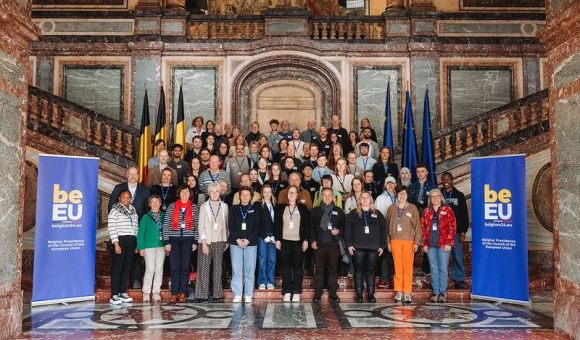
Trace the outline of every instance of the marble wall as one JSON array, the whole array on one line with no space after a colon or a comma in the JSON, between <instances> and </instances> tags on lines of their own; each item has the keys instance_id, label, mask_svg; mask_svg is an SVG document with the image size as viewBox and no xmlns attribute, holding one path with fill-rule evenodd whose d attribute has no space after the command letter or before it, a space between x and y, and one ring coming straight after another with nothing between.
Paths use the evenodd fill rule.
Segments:
<instances>
[{"instance_id":1,"label":"marble wall","mask_svg":"<svg viewBox=\"0 0 580 340\"><path fill-rule=\"evenodd\" d=\"M387 83L390 82L390 94L393 136L394 147L398 148L400 138L396 138L403 133L399 129L402 123L401 94L402 91L401 68L384 66L364 67L355 67L354 73L355 77L354 81L355 85L355 130L359 132L360 121L364 118L368 118L377 135L379 145L383 145L385 113Z\"/></svg>"},{"instance_id":2,"label":"marble wall","mask_svg":"<svg viewBox=\"0 0 580 340\"><path fill-rule=\"evenodd\" d=\"M420 144L422 140L424 112L425 92L428 88L429 92L428 94L430 113L430 117L432 129L433 132L437 131L439 120L437 106L438 103L436 99L438 96L438 59L417 59L413 58L412 63L412 74L414 93L414 107L415 127L417 140L420 152Z\"/></svg>"},{"instance_id":3,"label":"marble wall","mask_svg":"<svg viewBox=\"0 0 580 340\"><path fill-rule=\"evenodd\" d=\"M448 67L448 74L449 79L448 86L448 116L450 125L456 124L462 121L479 115L488 111L506 104L514 100L513 79L513 70L508 67L477 67Z\"/></svg>"},{"instance_id":4,"label":"marble wall","mask_svg":"<svg viewBox=\"0 0 580 340\"><path fill-rule=\"evenodd\" d=\"M159 65L156 60L146 59L136 59L135 64L135 72L134 76L135 90L135 102L134 119L133 124L136 128L140 128L143 109L144 87L146 85L148 96L149 111L150 117L151 131L155 131L156 117L158 102L159 100L157 95L159 84Z\"/></svg>"},{"instance_id":5,"label":"marble wall","mask_svg":"<svg viewBox=\"0 0 580 340\"><path fill-rule=\"evenodd\" d=\"M172 115L176 118L180 83L183 82L183 89L186 129L190 127L194 117L198 116L202 116L205 122L208 120L216 121L217 117L217 101L218 97L217 90L218 86L217 71L217 67L176 66L172 68L171 76L172 78L172 94L165 93L172 98Z\"/></svg>"}]
</instances>

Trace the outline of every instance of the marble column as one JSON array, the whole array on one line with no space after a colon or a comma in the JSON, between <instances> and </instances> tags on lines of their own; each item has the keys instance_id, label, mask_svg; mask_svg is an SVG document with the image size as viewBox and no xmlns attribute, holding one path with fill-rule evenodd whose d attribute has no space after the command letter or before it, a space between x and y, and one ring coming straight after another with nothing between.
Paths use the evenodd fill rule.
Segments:
<instances>
[{"instance_id":1,"label":"marble column","mask_svg":"<svg viewBox=\"0 0 580 340\"><path fill-rule=\"evenodd\" d=\"M551 151L552 163L552 177L554 192L553 198L555 266L554 328L557 333L566 335L574 339L580 339L580 266L580 214L578 214L578 202L580 202L580 180L578 162L580 155L580 136L578 132L580 128L580 2L573 0L547 0L546 5L547 24L541 33L541 40L547 45L549 62L546 71L549 77Z\"/></svg>"},{"instance_id":2,"label":"marble column","mask_svg":"<svg viewBox=\"0 0 580 340\"><path fill-rule=\"evenodd\" d=\"M21 279L23 195L24 178L25 142L27 100L29 77L29 45L37 36L37 29L30 20L31 0L5 0L0 3L0 111L2 115L0 122L0 159L2 159L3 169L0 178L0 209L3 213L0 219L0 260L2 264L0 268L0 326L0 339L10 339L21 333L22 317L22 302Z\"/></svg>"}]
</instances>

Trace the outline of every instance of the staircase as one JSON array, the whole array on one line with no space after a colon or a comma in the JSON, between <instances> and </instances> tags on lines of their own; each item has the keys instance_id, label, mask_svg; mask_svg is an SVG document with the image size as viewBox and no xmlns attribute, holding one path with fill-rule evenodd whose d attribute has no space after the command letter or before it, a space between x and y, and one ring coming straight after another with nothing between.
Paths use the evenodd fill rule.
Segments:
<instances>
[{"instance_id":1,"label":"staircase","mask_svg":"<svg viewBox=\"0 0 580 340\"><path fill-rule=\"evenodd\" d=\"M139 131L131 127L41 90L30 85L27 126L28 132L27 145L46 153L62 153L74 155L100 157L100 175L117 182L123 181L124 168L135 163L137 152ZM516 148L521 153L549 149L548 92L544 90L453 126L434 133L435 155L438 173L451 170L457 183L470 181L469 158L505 153ZM536 291L554 286L552 254L530 252L529 261L530 291ZM101 243L98 247L96 259L96 301L106 302L109 298L110 284L109 270L110 256ZM429 278L418 274L414 276L414 300L426 300L430 297ZM23 255L23 287L28 290L32 284L32 263L33 251L26 251ZM339 295L343 301L354 301L354 280L339 278ZM471 284L471 242L465 242L463 250L467 278L466 283ZM449 300L469 299L470 290L455 289L450 279ZM305 271L303 299L309 300L315 295L311 288L312 272ZM254 298L280 298L281 290L256 290ZM383 301L393 299L392 281L388 289L376 289L376 297ZM169 300L169 274L166 269L162 293L163 300ZM128 293L137 301L141 299L141 291L129 289ZM109 195L99 195L99 207L105 207L107 203L100 201ZM423 257L416 255L415 268L419 268ZM224 289L225 298L234 298L230 289ZM276 287L281 287L278 277ZM97 243L105 239L99 237ZM465 192L468 199L471 193Z\"/></svg>"}]
</instances>

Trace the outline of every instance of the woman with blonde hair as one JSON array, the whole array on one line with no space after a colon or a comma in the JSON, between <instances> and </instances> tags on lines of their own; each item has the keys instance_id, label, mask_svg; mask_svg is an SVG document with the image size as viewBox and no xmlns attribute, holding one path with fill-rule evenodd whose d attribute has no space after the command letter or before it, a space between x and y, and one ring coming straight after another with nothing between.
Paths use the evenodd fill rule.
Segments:
<instances>
[{"instance_id":1,"label":"woman with blonde hair","mask_svg":"<svg viewBox=\"0 0 580 340\"><path fill-rule=\"evenodd\" d=\"M374 296L375 288L375 283L374 270L378 259L382 254L386 245L386 233L385 220L381 213L375 208L372 202L372 196L370 192L361 192L359 200L356 209L351 211L346 218L344 239L349 252L353 259L355 270L355 286L357 302L363 302L363 281L366 281L367 297L367 302L377 302Z\"/></svg>"},{"instance_id":2,"label":"woman with blonde hair","mask_svg":"<svg viewBox=\"0 0 580 340\"><path fill-rule=\"evenodd\" d=\"M275 218L276 200L273 195L271 186L266 184L261 187L261 200L254 203L254 208L260 217L260 234L258 240L259 247L258 250L258 289L274 289L276 260L276 250L274 232Z\"/></svg>"},{"instance_id":3,"label":"woman with blonde hair","mask_svg":"<svg viewBox=\"0 0 580 340\"><path fill-rule=\"evenodd\" d=\"M345 201L344 208L345 214L349 213L357 207L359 202L360 196L363 191L364 187L364 179L360 176L355 176L351 181L351 191L347 196Z\"/></svg>"}]
</instances>

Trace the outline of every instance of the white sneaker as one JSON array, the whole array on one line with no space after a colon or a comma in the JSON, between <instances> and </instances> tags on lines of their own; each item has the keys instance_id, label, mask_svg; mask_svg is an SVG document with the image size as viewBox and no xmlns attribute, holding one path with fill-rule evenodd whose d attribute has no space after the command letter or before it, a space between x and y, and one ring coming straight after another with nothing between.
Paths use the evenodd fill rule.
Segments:
<instances>
[{"instance_id":1,"label":"white sneaker","mask_svg":"<svg viewBox=\"0 0 580 340\"><path fill-rule=\"evenodd\" d=\"M156 302L160 302L161 300L161 298L160 293L153 293L153 301Z\"/></svg>"},{"instance_id":2,"label":"white sneaker","mask_svg":"<svg viewBox=\"0 0 580 340\"><path fill-rule=\"evenodd\" d=\"M252 296L245 296L245 303L252 303Z\"/></svg>"},{"instance_id":3,"label":"white sneaker","mask_svg":"<svg viewBox=\"0 0 580 340\"><path fill-rule=\"evenodd\" d=\"M265 290L266 289L266 285L264 284L260 284L258 288L260 290Z\"/></svg>"},{"instance_id":4,"label":"white sneaker","mask_svg":"<svg viewBox=\"0 0 580 340\"><path fill-rule=\"evenodd\" d=\"M300 300L300 294L294 294L292 297L292 302L299 302Z\"/></svg>"},{"instance_id":5,"label":"white sneaker","mask_svg":"<svg viewBox=\"0 0 580 340\"><path fill-rule=\"evenodd\" d=\"M110 297L110 304L117 305L123 304L122 303L122 302L121 298L117 295Z\"/></svg>"},{"instance_id":6,"label":"white sneaker","mask_svg":"<svg viewBox=\"0 0 580 340\"><path fill-rule=\"evenodd\" d=\"M275 286L272 284L267 284L267 289L270 290L275 289Z\"/></svg>"},{"instance_id":7,"label":"white sneaker","mask_svg":"<svg viewBox=\"0 0 580 340\"><path fill-rule=\"evenodd\" d=\"M399 302L403 300L403 292L399 292L401 291L397 292L394 298L395 301Z\"/></svg>"},{"instance_id":8,"label":"white sneaker","mask_svg":"<svg viewBox=\"0 0 580 340\"><path fill-rule=\"evenodd\" d=\"M143 294L143 300L142 298L143 303L148 303L152 300L150 300L150 295L148 294Z\"/></svg>"},{"instance_id":9,"label":"white sneaker","mask_svg":"<svg viewBox=\"0 0 580 340\"><path fill-rule=\"evenodd\" d=\"M235 296L232 302L235 303L240 303L242 300L242 296Z\"/></svg>"},{"instance_id":10,"label":"white sneaker","mask_svg":"<svg viewBox=\"0 0 580 340\"><path fill-rule=\"evenodd\" d=\"M413 302L412 301L411 295L407 293L405 293L404 296L404 302L409 303Z\"/></svg>"},{"instance_id":11,"label":"white sneaker","mask_svg":"<svg viewBox=\"0 0 580 340\"><path fill-rule=\"evenodd\" d=\"M134 300L125 293L121 293L120 295L119 293L119 297L123 303L129 303L133 301Z\"/></svg>"},{"instance_id":12,"label":"white sneaker","mask_svg":"<svg viewBox=\"0 0 580 340\"><path fill-rule=\"evenodd\" d=\"M284 302L288 302L291 301L291 294L289 293L285 293L287 294L284 294L283 300Z\"/></svg>"}]
</instances>

